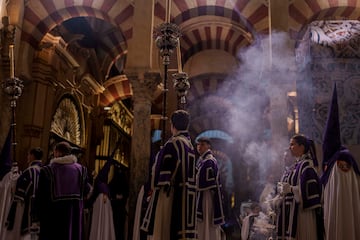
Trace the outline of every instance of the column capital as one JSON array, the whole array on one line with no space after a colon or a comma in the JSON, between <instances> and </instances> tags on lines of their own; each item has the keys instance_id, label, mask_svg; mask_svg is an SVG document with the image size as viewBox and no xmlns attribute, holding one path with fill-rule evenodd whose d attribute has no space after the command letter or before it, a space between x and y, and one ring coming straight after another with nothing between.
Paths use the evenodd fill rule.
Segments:
<instances>
[{"instance_id":1,"label":"column capital","mask_svg":"<svg viewBox=\"0 0 360 240\"><path fill-rule=\"evenodd\" d=\"M160 83L161 83L161 76L159 72L147 72L143 73L135 72L131 72L126 74L129 81L130 81L132 88L134 101L141 100L139 99L151 101L153 99L154 95L154 94L158 88Z\"/></svg>"}]
</instances>

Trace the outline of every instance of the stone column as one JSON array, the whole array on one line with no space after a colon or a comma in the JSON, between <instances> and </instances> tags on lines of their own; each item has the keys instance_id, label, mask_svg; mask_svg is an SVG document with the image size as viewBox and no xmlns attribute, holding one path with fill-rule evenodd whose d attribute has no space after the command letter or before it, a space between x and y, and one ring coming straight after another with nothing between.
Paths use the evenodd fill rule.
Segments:
<instances>
[{"instance_id":1,"label":"stone column","mask_svg":"<svg viewBox=\"0 0 360 240\"><path fill-rule=\"evenodd\" d=\"M141 71L146 72L153 68L154 57L157 55L153 52L154 46L153 41L154 7L155 5L154 0L133 0L134 4L136 7L134 11L133 24L133 35L132 39L128 43L128 50L126 68L129 69L142 69Z\"/></svg>"},{"instance_id":2,"label":"stone column","mask_svg":"<svg viewBox=\"0 0 360 240\"><path fill-rule=\"evenodd\" d=\"M127 76L132 86L133 94L133 116L134 114L133 130L131 148L131 159L129 164L130 170L130 184L129 207L129 236L131 237L133 228L133 224L136 206L137 196L141 187L146 181L148 176L151 144L151 102L154 92L161 81L161 77L159 73L154 73L148 72L143 74L135 73L129 73Z\"/></svg>"},{"instance_id":3,"label":"stone column","mask_svg":"<svg viewBox=\"0 0 360 240\"><path fill-rule=\"evenodd\" d=\"M269 118L271 129L271 147L273 151L273 159L275 160L275 164L281 163L283 152L288 147L289 139L287 125L287 110L288 92L295 91L295 80L294 63L295 55L293 47L293 42L287 34L288 30L288 17L289 19L288 9L290 1L288 0L265 0L269 10L269 42L269 71L270 81L268 93L270 98L270 111ZM280 47L279 44L280 40L282 43ZM282 59L285 55L286 59ZM276 14L281 12L283 14Z\"/></svg>"},{"instance_id":4,"label":"stone column","mask_svg":"<svg viewBox=\"0 0 360 240\"><path fill-rule=\"evenodd\" d=\"M133 20L133 30L132 37L128 42L128 50L126 66L124 70L132 86L133 94L133 113L134 119L131 146L131 156L129 165L130 169L130 188L129 203L128 226L128 239L132 239L133 228L137 197L139 190L146 180L148 175L151 140L151 104L152 96L161 79L159 73L154 73L153 64L154 55L153 32L154 12L155 0L136 0L132 1L135 6Z\"/></svg>"}]
</instances>

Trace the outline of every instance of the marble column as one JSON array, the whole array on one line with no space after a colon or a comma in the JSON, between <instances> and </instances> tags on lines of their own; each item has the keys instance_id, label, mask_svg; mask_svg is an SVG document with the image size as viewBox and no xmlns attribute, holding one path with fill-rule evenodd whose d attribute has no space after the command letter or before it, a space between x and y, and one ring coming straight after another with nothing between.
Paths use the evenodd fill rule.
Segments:
<instances>
[{"instance_id":1,"label":"marble column","mask_svg":"<svg viewBox=\"0 0 360 240\"><path fill-rule=\"evenodd\" d=\"M145 73L128 73L127 76L131 84L133 92L133 114L134 118L133 125L133 130L131 148L131 158L129 166L130 168L130 184L129 207L129 233L131 233L132 229L136 206L137 196L141 187L146 181L148 176L151 144L151 101L153 97L153 94L161 81L161 77L159 73L151 72Z\"/></svg>"},{"instance_id":2,"label":"marble column","mask_svg":"<svg viewBox=\"0 0 360 240\"><path fill-rule=\"evenodd\" d=\"M268 116L268 120L270 124L271 131L270 150L271 148L272 169L280 171L272 173L276 176L280 176L283 169L283 154L289 143L289 136L287 126L288 92L295 91L295 83L294 62L291 60L295 58L293 46L293 40L286 34L288 31L288 20L289 18L288 9L290 1L278 0L264 0L264 4L266 4L268 8L268 21L269 31L268 38L264 39L263 46L267 47L265 53L270 55L267 59L267 72L264 74L269 82L269 84L266 90L270 100L270 107ZM283 14L278 14L280 12Z\"/></svg>"}]
</instances>

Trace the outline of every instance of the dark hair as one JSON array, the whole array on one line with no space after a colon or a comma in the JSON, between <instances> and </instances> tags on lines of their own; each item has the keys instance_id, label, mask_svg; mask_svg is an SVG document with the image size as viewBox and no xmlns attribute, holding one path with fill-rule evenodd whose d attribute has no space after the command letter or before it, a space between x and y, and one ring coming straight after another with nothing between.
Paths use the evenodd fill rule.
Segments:
<instances>
[{"instance_id":1,"label":"dark hair","mask_svg":"<svg viewBox=\"0 0 360 240\"><path fill-rule=\"evenodd\" d=\"M303 135L299 134L294 135L292 138L292 139L296 141L295 142L299 145L303 145L304 147L304 153L307 153L309 150L309 142L307 137Z\"/></svg>"},{"instance_id":2,"label":"dark hair","mask_svg":"<svg viewBox=\"0 0 360 240\"><path fill-rule=\"evenodd\" d=\"M312 158L314 165L314 166L318 166L318 162L317 160L315 144L313 140L309 139L305 136L301 134L297 134L292 137L292 139L299 145L303 145L304 147L304 153L308 153L309 152Z\"/></svg>"},{"instance_id":3,"label":"dark hair","mask_svg":"<svg viewBox=\"0 0 360 240\"><path fill-rule=\"evenodd\" d=\"M43 150L39 147L35 147L37 148L32 148L29 152L30 154L34 156L36 160L41 160L43 156Z\"/></svg>"},{"instance_id":4,"label":"dark hair","mask_svg":"<svg viewBox=\"0 0 360 240\"><path fill-rule=\"evenodd\" d=\"M197 139L197 143L206 143L211 146L211 140L209 138L205 137L201 137Z\"/></svg>"},{"instance_id":5,"label":"dark hair","mask_svg":"<svg viewBox=\"0 0 360 240\"><path fill-rule=\"evenodd\" d=\"M64 142L60 142L55 145L55 149L54 150L58 151L62 157L63 156L70 155L72 150L72 148L68 142L62 141Z\"/></svg>"},{"instance_id":6,"label":"dark hair","mask_svg":"<svg viewBox=\"0 0 360 240\"><path fill-rule=\"evenodd\" d=\"M171 118L171 122L174 127L178 130L180 131L183 130L187 130L189 125L190 120L190 116L188 112L184 110L176 110L176 111L172 113Z\"/></svg>"}]
</instances>

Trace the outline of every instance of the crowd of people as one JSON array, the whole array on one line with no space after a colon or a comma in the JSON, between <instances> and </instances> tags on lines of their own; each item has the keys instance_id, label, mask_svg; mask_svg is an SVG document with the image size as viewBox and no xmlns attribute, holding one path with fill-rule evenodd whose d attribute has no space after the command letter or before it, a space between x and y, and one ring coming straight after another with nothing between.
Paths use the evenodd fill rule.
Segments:
<instances>
[{"instance_id":1,"label":"crowd of people","mask_svg":"<svg viewBox=\"0 0 360 240\"><path fill-rule=\"evenodd\" d=\"M63 141L56 144L53 150L53 158L46 164L42 164L43 152L41 148L32 148L28 154L28 161L29 167L20 174L12 176L12 185L7 188L6 206L2 204L2 208L1 239L24 240L28 239L53 240L79 240L83 239L98 240L122 240L127 239L125 225L127 216L126 205L129 193L129 185L119 163L112 159L107 160L105 164L99 172L92 183L89 179L89 175L86 167L79 163L77 158L68 142ZM171 126L172 136L157 154L152 169L151 190L152 194L147 196L148 203L141 219L141 231L143 237L154 239L221 239L223 235L221 226L224 222L224 216L220 178L217 162L211 151L211 140L206 138L199 139L195 149L192 144L188 131L190 117L187 111L179 110L173 113L171 117ZM90 208L90 220L85 217ZM196 159L196 148L198 153L200 159Z\"/></svg>"},{"instance_id":2,"label":"crowd of people","mask_svg":"<svg viewBox=\"0 0 360 240\"><path fill-rule=\"evenodd\" d=\"M20 174L15 175L13 171L9 171L1 180L1 207L2 219L0 229L0 239L23 240L37 239L44 240L78 240L85 239L98 240L102 239L115 240L125 240L125 224L126 214L125 209L128 196L128 182L119 163L109 158L92 184L86 167L79 163L71 145L64 141L56 144L53 150L53 157L48 164L43 165L43 150L39 147L30 149L27 158L28 167ZM87 222L85 217L90 210L91 220ZM111 165L113 170L110 175ZM111 179L107 178L111 175Z\"/></svg>"},{"instance_id":3,"label":"crowd of people","mask_svg":"<svg viewBox=\"0 0 360 240\"><path fill-rule=\"evenodd\" d=\"M277 181L269 173L269 182L258 202L254 202L249 207L249 212L240 218L241 240L268 240L272 239L287 240L293 239L300 240L353 240L360 239L360 209L358 205L360 201L360 172L356 161L348 149L341 145L337 106L336 88L335 88L324 137L322 166L318 163L314 142L304 135L296 134L290 140L289 147L292 157L290 162L285 158L286 167L281 178ZM39 148L32 148L28 154L28 168L20 175L10 171L16 178L13 196L9 198L11 191L5 191L6 200L0 200L2 210L0 232L1 239L23 239L58 240L91 239L125 240L126 204L129 192L127 179L122 172L120 164L109 158L96 177L94 183L90 183L86 167L78 163L68 142L59 142L54 149L54 156L48 165L42 165L43 151ZM217 161L211 150L211 141L207 138L198 138L194 148L188 131L190 120L189 113L184 110L177 110L170 116L170 126L172 135L157 153L150 165L148 182L144 184L139 194L133 232L133 240L196 240L222 240L226 239L222 226L225 222L221 181ZM87 208L91 209L92 217L89 224L90 228L84 227L84 211Z\"/></svg>"}]
</instances>

